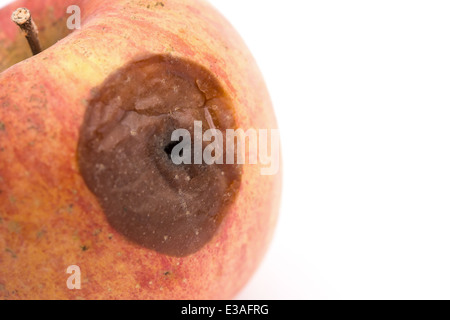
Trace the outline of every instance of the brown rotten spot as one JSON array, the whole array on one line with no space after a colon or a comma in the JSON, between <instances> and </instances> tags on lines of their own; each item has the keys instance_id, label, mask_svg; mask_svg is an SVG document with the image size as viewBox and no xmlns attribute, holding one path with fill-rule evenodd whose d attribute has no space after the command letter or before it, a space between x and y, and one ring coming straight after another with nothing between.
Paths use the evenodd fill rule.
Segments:
<instances>
[{"instance_id":1,"label":"brown rotten spot","mask_svg":"<svg viewBox=\"0 0 450 320\"><path fill-rule=\"evenodd\" d=\"M81 172L88 186L97 197L111 225L127 238L142 246L173 256L185 256L196 252L213 237L239 188L241 176L239 165L174 164L171 158L172 147L177 143L170 140L175 129L187 129L194 138L194 121L203 121L203 131L213 125L225 134L225 129L236 128L231 101L213 74L195 63L181 59L158 55L135 62L114 73L98 88L89 104L81 130L78 156Z\"/></svg>"}]
</instances>

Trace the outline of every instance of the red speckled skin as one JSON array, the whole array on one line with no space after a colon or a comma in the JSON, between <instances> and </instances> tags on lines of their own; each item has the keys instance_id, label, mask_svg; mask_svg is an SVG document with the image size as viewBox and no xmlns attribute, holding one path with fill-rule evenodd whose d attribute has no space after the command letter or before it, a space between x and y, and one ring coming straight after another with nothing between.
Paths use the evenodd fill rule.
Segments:
<instances>
[{"instance_id":1,"label":"red speckled skin","mask_svg":"<svg viewBox=\"0 0 450 320\"><path fill-rule=\"evenodd\" d=\"M0 61L5 59L20 46L26 46L16 26L9 21L11 12L19 6L29 7L38 25L44 16L52 26L65 25L67 5L80 4L84 26L40 54L16 64L0 73L0 299L230 299L243 287L259 264L270 242L278 213L281 175L262 176L258 165L244 165L241 190L213 240L197 253L184 258L169 257L130 243L109 226L96 199L87 188L78 170L76 153L79 131L91 89L101 84L108 75L127 63L150 53L166 53L190 59L205 66L215 74L233 99L239 128L277 128L269 96L258 68L243 42L228 22L207 3L202 1L168 0L164 1L122 0L89 1L57 0L33 1L19 1L0 11L0 40L4 48L0 52ZM82 276L82 290L68 290L66 268L71 265L80 265Z\"/></svg>"}]
</instances>

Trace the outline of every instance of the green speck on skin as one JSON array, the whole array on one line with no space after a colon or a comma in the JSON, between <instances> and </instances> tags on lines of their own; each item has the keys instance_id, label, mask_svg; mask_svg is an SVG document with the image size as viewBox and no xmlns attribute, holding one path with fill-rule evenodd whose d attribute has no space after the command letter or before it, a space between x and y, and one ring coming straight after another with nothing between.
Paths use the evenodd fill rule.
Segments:
<instances>
[{"instance_id":1,"label":"green speck on skin","mask_svg":"<svg viewBox=\"0 0 450 320\"><path fill-rule=\"evenodd\" d=\"M16 200L14 196L10 196L9 199L9 200L12 204L16 203Z\"/></svg>"},{"instance_id":2,"label":"green speck on skin","mask_svg":"<svg viewBox=\"0 0 450 320\"><path fill-rule=\"evenodd\" d=\"M15 258L13 259L17 258L17 256L13 250L9 248L6 248L5 251L11 254L12 258Z\"/></svg>"},{"instance_id":3,"label":"green speck on skin","mask_svg":"<svg viewBox=\"0 0 450 320\"><path fill-rule=\"evenodd\" d=\"M93 235L96 236L102 232L102 230L100 229L96 229L95 231L94 229Z\"/></svg>"},{"instance_id":4,"label":"green speck on skin","mask_svg":"<svg viewBox=\"0 0 450 320\"><path fill-rule=\"evenodd\" d=\"M90 248L88 246L84 245L81 246L82 251L86 251Z\"/></svg>"},{"instance_id":5,"label":"green speck on skin","mask_svg":"<svg viewBox=\"0 0 450 320\"><path fill-rule=\"evenodd\" d=\"M36 235L37 239L41 239L45 234L46 232L45 230L42 230L38 231Z\"/></svg>"},{"instance_id":6,"label":"green speck on skin","mask_svg":"<svg viewBox=\"0 0 450 320\"><path fill-rule=\"evenodd\" d=\"M165 50L166 53L170 53L174 52L174 49L171 45L169 48L168 46Z\"/></svg>"},{"instance_id":7,"label":"green speck on skin","mask_svg":"<svg viewBox=\"0 0 450 320\"><path fill-rule=\"evenodd\" d=\"M165 6L163 2L156 2L155 7L162 6L160 7L164 7Z\"/></svg>"},{"instance_id":8,"label":"green speck on skin","mask_svg":"<svg viewBox=\"0 0 450 320\"><path fill-rule=\"evenodd\" d=\"M67 207L62 207L55 212L59 214L65 213L69 213L70 215L73 211L74 206L73 204L69 204Z\"/></svg>"},{"instance_id":9,"label":"green speck on skin","mask_svg":"<svg viewBox=\"0 0 450 320\"><path fill-rule=\"evenodd\" d=\"M108 234L108 239L112 240L111 239L113 238L113 234L109 233L111 234Z\"/></svg>"},{"instance_id":10,"label":"green speck on skin","mask_svg":"<svg viewBox=\"0 0 450 320\"><path fill-rule=\"evenodd\" d=\"M164 274L164 276L169 276L170 275L170 271L166 271Z\"/></svg>"},{"instance_id":11,"label":"green speck on skin","mask_svg":"<svg viewBox=\"0 0 450 320\"><path fill-rule=\"evenodd\" d=\"M13 233L19 234L21 231L21 227L19 223L15 221L10 221L8 225L8 230Z\"/></svg>"},{"instance_id":12,"label":"green speck on skin","mask_svg":"<svg viewBox=\"0 0 450 320\"><path fill-rule=\"evenodd\" d=\"M0 131L5 131L5 124L4 123L0 121Z\"/></svg>"}]
</instances>

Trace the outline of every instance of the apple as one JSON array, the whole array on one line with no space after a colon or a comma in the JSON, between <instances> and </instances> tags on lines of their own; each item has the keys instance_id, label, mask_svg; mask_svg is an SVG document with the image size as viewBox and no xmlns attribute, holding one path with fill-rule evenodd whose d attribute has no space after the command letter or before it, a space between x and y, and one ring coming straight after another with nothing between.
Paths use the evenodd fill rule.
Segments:
<instances>
[{"instance_id":1,"label":"apple","mask_svg":"<svg viewBox=\"0 0 450 320\"><path fill-rule=\"evenodd\" d=\"M200 120L205 130L212 127L223 132L227 129L277 129L276 121L268 92L257 65L240 37L228 22L208 2L177 0L146 1L142 0L40 0L22 0L0 9L0 299L231 299L245 285L261 261L272 237L279 209L281 174L261 175L262 164L173 164L171 157L174 145L170 135L180 127L193 133L195 120ZM20 7L28 8L37 26L43 51L33 57L21 30L11 20L12 11ZM75 5L81 9L81 30L67 29L67 7ZM68 287L69 270L79 270L80 289Z\"/></svg>"}]
</instances>

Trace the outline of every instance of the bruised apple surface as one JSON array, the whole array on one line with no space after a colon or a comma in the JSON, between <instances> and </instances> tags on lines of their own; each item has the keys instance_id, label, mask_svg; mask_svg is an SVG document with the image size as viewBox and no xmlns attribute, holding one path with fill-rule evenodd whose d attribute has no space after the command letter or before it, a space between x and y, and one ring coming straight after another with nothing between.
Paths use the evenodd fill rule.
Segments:
<instances>
[{"instance_id":1,"label":"bruised apple surface","mask_svg":"<svg viewBox=\"0 0 450 320\"><path fill-rule=\"evenodd\" d=\"M89 102L81 132L78 155L81 172L88 186L98 198L111 225L125 236L138 244L162 253L177 256L185 256L197 251L212 238L229 206L239 189L240 181L239 165L226 164L194 164L194 158L187 164L175 165L171 158L173 142L171 133L178 129L187 129L194 137L194 121L202 121L204 130L208 128L208 114L212 121L212 129L236 129L231 101L213 75L205 69L190 62L168 56L154 56L131 64L110 76L100 88L96 89L93 99Z\"/></svg>"},{"instance_id":2,"label":"bruised apple surface","mask_svg":"<svg viewBox=\"0 0 450 320\"><path fill-rule=\"evenodd\" d=\"M185 129L194 136L194 121L202 122L202 133L210 129L276 129L276 123L269 95L257 66L241 39L225 19L205 1L89 0L21 0L0 10L0 299L230 299L243 287L258 266L270 242L278 214L281 174L261 176L262 164L187 164L175 165L170 156L176 145L170 137L174 130ZM11 13L19 7L29 8L39 29L43 52L33 57L20 30L10 21ZM67 6L76 5L81 9L82 29L72 32L66 28ZM67 286L67 267L77 265L81 271L81 290L70 290Z\"/></svg>"}]
</instances>

